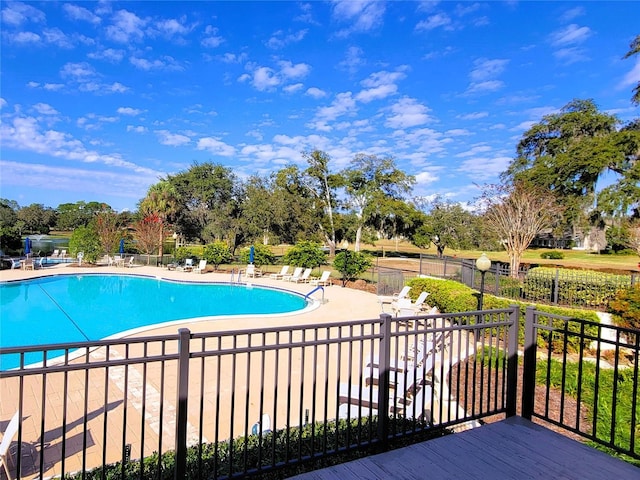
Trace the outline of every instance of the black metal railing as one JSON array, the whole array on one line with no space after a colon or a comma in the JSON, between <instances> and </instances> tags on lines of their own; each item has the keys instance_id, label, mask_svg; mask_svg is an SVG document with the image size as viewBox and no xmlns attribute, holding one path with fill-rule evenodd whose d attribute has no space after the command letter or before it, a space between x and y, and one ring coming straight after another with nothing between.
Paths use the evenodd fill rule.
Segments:
<instances>
[{"instance_id":1,"label":"black metal railing","mask_svg":"<svg viewBox=\"0 0 640 480\"><path fill-rule=\"evenodd\" d=\"M517 309L396 319L385 313L376 319L298 326L191 334L186 328L173 335L22 348L0 348L0 359L17 361L20 367L0 372L3 418L17 411L21 420L14 457L17 478L40 478L78 474L79 478L104 478L116 471L121 478L165 478L170 471L178 478L237 478L282 468L345 452L384 448L394 439L473 422L493 414L515 415L515 393L506 375L509 359L516 359ZM462 393L468 407L459 405L451 390Z\"/></svg>"},{"instance_id":2,"label":"black metal railing","mask_svg":"<svg viewBox=\"0 0 640 480\"><path fill-rule=\"evenodd\" d=\"M21 348L0 348L0 360L9 359L19 367L0 371L0 420L7 422L16 411L21 420L10 455L17 478L71 477L84 478L242 478L293 468L331 457L384 450L396 440L474 426L488 420L517 414L518 383L522 380L522 413L632 457L639 458L638 332L543 313L531 308L526 312L524 365L519 373L517 350L520 310L514 307L506 309L395 318L383 313L379 318L306 325L201 333L180 329L179 334Z\"/></svg>"},{"instance_id":3,"label":"black metal railing","mask_svg":"<svg viewBox=\"0 0 640 480\"><path fill-rule=\"evenodd\" d=\"M535 418L578 435L594 443L640 460L640 381L639 377L640 343L640 331L545 313L529 307L526 311L522 416L528 419Z\"/></svg>"}]
</instances>

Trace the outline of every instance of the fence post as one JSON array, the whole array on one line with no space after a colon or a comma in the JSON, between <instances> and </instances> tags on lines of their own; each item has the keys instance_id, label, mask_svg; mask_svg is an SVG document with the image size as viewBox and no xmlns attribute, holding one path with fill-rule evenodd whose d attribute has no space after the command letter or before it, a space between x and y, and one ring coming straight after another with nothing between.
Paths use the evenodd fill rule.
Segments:
<instances>
[{"instance_id":1,"label":"fence post","mask_svg":"<svg viewBox=\"0 0 640 480\"><path fill-rule=\"evenodd\" d=\"M509 329L507 352L507 379L506 412L507 417L515 416L517 412L518 371L518 337L520 310L518 305L511 305L510 319L511 325Z\"/></svg>"},{"instance_id":2,"label":"fence post","mask_svg":"<svg viewBox=\"0 0 640 480\"><path fill-rule=\"evenodd\" d=\"M555 305L559 304L558 303L559 289L559 270L560 269L556 268L555 277L552 288L552 303Z\"/></svg>"},{"instance_id":3,"label":"fence post","mask_svg":"<svg viewBox=\"0 0 640 480\"><path fill-rule=\"evenodd\" d=\"M390 358L391 334L391 326L392 318L390 314L383 312L380 316L382 337L380 343L380 354L378 400L378 439L383 450L387 450L388 444L389 420L389 380Z\"/></svg>"},{"instance_id":4,"label":"fence post","mask_svg":"<svg viewBox=\"0 0 640 480\"><path fill-rule=\"evenodd\" d=\"M495 286L494 295L499 297L503 296L501 291L500 284L500 271L499 264L497 263L493 266L495 282Z\"/></svg>"},{"instance_id":5,"label":"fence post","mask_svg":"<svg viewBox=\"0 0 640 480\"><path fill-rule=\"evenodd\" d=\"M537 345L536 340L536 330L534 324L536 316L535 313L535 307L529 305L526 309L525 318L524 361L522 381L523 382L522 391L522 417L526 419L531 420L534 407L535 391L536 359L536 351Z\"/></svg>"},{"instance_id":6,"label":"fence post","mask_svg":"<svg viewBox=\"0 0 640 480\"><path fill-rule=\"evenodd\" d=\"M175 446L175 469L174 476L175 480L183 480L186 476L187 442L187 407L189 376L190 338L190 330L182 327L178 332L178 337L177 394L176 429Z\"/></svg>"},{"instance_id":7,"label":"fence post","mask_svg":"<svg viewBox=\"0 0 640 480\"><path fill-rule=\"evenodd\" d=\"M443 277L441 278L447 278L447 261L448 257L446 255L444 258L444 263L443 268L444 272L443 273Z\"/></svg>"}]
</instances>

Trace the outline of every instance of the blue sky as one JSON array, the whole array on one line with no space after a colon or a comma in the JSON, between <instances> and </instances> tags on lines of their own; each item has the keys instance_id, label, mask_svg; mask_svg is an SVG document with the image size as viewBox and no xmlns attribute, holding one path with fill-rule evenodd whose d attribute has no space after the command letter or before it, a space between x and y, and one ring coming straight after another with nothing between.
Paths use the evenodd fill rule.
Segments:
<instances>
[{"instance_id":1,"label":"blue sky","mask_svg":"<svg viewBox=\"0 0 640 480\"><path fill-rule=\"evenodd\" d=\"M214 162L230 167L241 178L277 170L292 163L305 167L301 152L320 148L331 156L333 170L343 169L358 152L393 157L398 167L417 178L414 195L466 202L478 196L477 185L495 182L515 154L516 144L528 127L576 98L592 98L601 110L617 114L623 122L639 116L640 111L630 103L633 86L640 80L640 58L622 59L634 37L640 33L640 2L476 2L290 1L268 2L1 2L0 195L24 206L36 202L53 207L66 202L101 201L118 210L134 209L151 184L166 175L188 169L193 163Z\"/></svg>"}]
</instances>

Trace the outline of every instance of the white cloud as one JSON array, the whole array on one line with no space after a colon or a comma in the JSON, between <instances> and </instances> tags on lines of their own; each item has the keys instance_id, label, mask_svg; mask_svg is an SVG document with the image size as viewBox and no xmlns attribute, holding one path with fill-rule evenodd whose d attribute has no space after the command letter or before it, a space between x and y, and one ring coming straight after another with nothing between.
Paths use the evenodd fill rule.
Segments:
<instances>
[{"instance_id":1,"label":"white cloud","mask_svg":"<svg viewBox=\"0 0 640 480\"><path fill-rule=\"evenodd\" d=\"M418 23L415 28L416 31L427 31L432 30L439 27L445 27L451 25L451 20L449 16L444 13L439 13L434 15L433 15L426 19L419 22Z\"/></svg>"},{"instance_id":2,"label":"white cloud","mask_svg":"<svg viewBox=\"0 0 640 480\"><path fill-rule=\"evenodd\" d=\"M338 68L347 71L352 74L356 72L360 67L365 65L367 61L363 58L364 52L360 47L354 46L350 46L347 50L345 54L345 59L338 63Z\"/></svg>"},{"instance_id":3,"label":"white cloud","mask_svg":"<svg viewBox=\"0 0 640 480\"><path fill-rule=\"evenodd\" d=\"M142 113L142 110L136 109L129 107L119 107L116 112L122 115L135 116L136 116Z\"/></svg>"},{"instance_id":4,"label":"white cloud","mask_svg":"<svg viewBox=\"0 0 640 480\"><path fill-rule=\"evenodd\" d=\"M373 0L361 0L357 1L349 0L333 0L334 5L332 14L334 19L343 23L351 23L350 27L337 32L337 36L343 37L355 32L367 32L376 29L382 25L385 11L385 6L384 2Z\"/></svg>"},{"instance_id":5,"label":"white cloud","mask_svg":"<svg viewBox=\"0 0 640 480\"><path fill-rule=\"evenodd\" d=\"M488 112L470 112L470 113L459 115L455 118L458 118L464 120L476 120L487 117L489 115Z\"/></svg>"},{"instance_id":6,"label":"white cloud","mask_svg":"<svg viewBox=\"0 0 640 480\"><path fill-rule=\"evenodd\" d=\"M553 32L550 36L550 41L553 46L563 47L569 45L573 45L581 43L587 40L591 35L591 30L587 27L580 27L575 24L571 24L564 28Z\"/></svg>"},{"instance_id":7,"label":"white cloud","mask_svg":"<svg viewBox=\"0 0 640 480\"><path fill-rule=\"evenodd\" d=\"M1 14L2 22L15 26L19 26L30 21L34 23L44 23L46 20L45 14L40 10L26 3L18 2L13 2L9 3L2 3L6 7L2 9Z\"/></svg>"},{"instance_id":8,"label":"white cloud","mask_svg":"<svg viewBox=\"0 0 640 480\"><path fill-rule=\"evenodd\" d=\"M416 183L416 187L423 187L432 184L436 182L440 179L437 175L433 173L428 171L424 171L419 173L415 175Z\"/></svg>"},{"instance_id":9,"label":"white cloud","mask_svg":"<svg viewBox=\"0 0 640 480\"><path fill-rule=\"evenodd\" d=\"M386 126L395 129L412 127L425 124L431 121L433 119L428 115L429 110L426 106L418 102L415 98L404 97L390 107L391 115L387 116Z\"/></svg>"},{"instance_id":10,"label":"white cloud","mask_svg":"<svg viewBox=\"0 0 640 480\"><path fill-rule=\"evenodd\" d=\"M340 116L355 112L356 108L356 103L351 92L345 92L343 93L337 94L334 100L330 106L319 108L316 114L316 119L320 120L324 122L334 120Z\"/></svg>"},{"instance_id":11,"label":"white cloud","mask_svg":"<svg viewBox=\"0 0 640 480\"><path fill-rule=\"evenodd\" d=\"M16 34L8 36L11 42L21 44L35 44L40 43L41 39L39 35L32 32L20 32Z\"/></svg>"},{"instance_id":12,"label":"white cloud","mask_svg":"<svg viewBox=\"0 0 640 480\"><path fill-rule=\"evenodd\" d=\"M133 57L130 58L130 63L140 70L148 71L153 70L178 71L185 70L172 56L165 56L154 60L148 60L143 58Z\"/></svg>"},{"instance_id":13,"label":"white cloud","mask_svg":"<svg viewBox=\"0 0 640 480\"><path fill-rule=\"evenodd\" d=\"M491 158L475 157L462 162L457 170L462 173L477 180L484 181L494 178L505 171L512 159L509 157L495 157Z\"/></svg>"},{"instance_id":14,"label":"white cloud","mask_svg":"<svg viewBox=\"0 0 640 480\"><path fill-rule=\"evenodd\" d=\"M286 34L281 30L274 32L270 38L265 42L266 46L273 49L279 49L285 47L286 45L299 42L304 39L309 30L304 29L296 32Z\"/></svg>"},{"instance_id":15,"label":"white cloud","mask_svg":"<svg viewBox=\"0 0 640 480\"><path fill-rule=\"evenodd\" d=\"M225 143L215 138L210 137L206 137L200 139L197 144L198 150L205 150L212 154L226 157L230 157L236 155L236 149L232 146Z\"/></svg>"},{"instance_id":16,"label":"white cloud","mask_svg":"<svg viewBox=\"0 0 640 480\"><path fill-rule=\"evenodd\" d=\"M101 18L93 13L89 10L83 7L67 3L66 3L61 6L69 18L73 20L79 20L87 22L92 24L97 25L101 23Z\"/></svg>"},{"instance_id":17,"label":"white cloud","mask_svg":"<svg viewBox=\"0 0 640 480\"><path fill-rule=\"evenodd\" d=\"M311 87L307 89L306 94L316 99L322 98L326 96L327 94L326 92L318 88L314 87Z\"/></svg>"},{"instance_id":18,"label":"white cloud","mask_svg":"<svg viewBox=\"0 0 640 480\"><path fill-rule=\"evenodd\" d=\"M57 111L51 106L47 104L43 103L35 103L37 104L33 105L34 110L40 114L45 115L57 115L60 113Z\"/></svg>"},{"instance_id":19,"label":"white cloud","mask_svg":"<svg viewBox=\"0 0 640 480\"><path fill-rule=\"evenodd\" d=\"M640 58L638 58L634 67L624 76L622 80L619 84L619 88L625 88L630 86L634 86L640 82Z\"/></svg>"},{"instance_id":20,"label":"white cloud","mask_svg":"<svg viewBox=\"0 0 640 480\"><path fill-rule=\"evenodd\" d=\"M148 21L137 16L137 15L126 10L118 10L113 16L113 24L106 27L105 32L108 38L119 43L129 43L142 40L144 37L144 29L148 22Z\"/></svg>"},{"instance_id":21,"label":"white cloud","mask_svg":"<svg viewBox=\"0 0 640 480\"><path fill-rule=\"evenodd\" d=\"M178 134L174 134L166 130L157 130L155 132L158 137L159 141L162 145L173 146L181 146L187 144L191 142L190 138L184 135Z\"/></svg>"},{"instance_id":22,"label":"white cloud","mask_svg":"<svg viewBox=\"0 0 640 480\"><path fill-rule=\"evenodd\" d=\"M505 86L504 82L497 80L489 80L484 82L472 83L470 84L465 93L468 95L481 94L494 92L501 89Z\"/></svg>"},{"instance_id":23,"label":"white cloud","mask_svg":"<svg viewBox=\"0 0 640 480\"><path fill-rule=\"evenodd\" d=\"M509 61L505 59L491 59L481 58L474 61L475 68L470 72L470 77L473 82L479 82L488 79L494 78L500 75L504 70Z\"/></svg>"},{"instance_id":24,"label":"white cloud","mask_svg":"<svg viewBox=\"0 0 640 480\"><path fill-rule=\"evenodd\" d=\"M88 57L94 59L103 59L109 61L113 63L117 63L121 61L124 56L124 50L108 48L107 49L101 50L87 54Z\"/></svg>"},{"instance_id":25,"label":"white cloud","mask_svg":"<svg viewBox=\"0 0 640 480\"><path fill-rule=\"evenodd\" d=\"M143 126L137 126L129 125L126 127L126 131L128 132L143 133L147 132L147 128Z\"/></svg>"},{"instance_id":26,"label":"white cloud","mask_svg":"<svg viewBox=\"0 0 640 480\"><path fill-rule=\"evenodd\" d=\"M205 37L201 41L201 45L208 48L215 48L219 46L224 42L224 38L218 34L219 29L210 25L205 28Z\"/></svg>"}]
</instances>

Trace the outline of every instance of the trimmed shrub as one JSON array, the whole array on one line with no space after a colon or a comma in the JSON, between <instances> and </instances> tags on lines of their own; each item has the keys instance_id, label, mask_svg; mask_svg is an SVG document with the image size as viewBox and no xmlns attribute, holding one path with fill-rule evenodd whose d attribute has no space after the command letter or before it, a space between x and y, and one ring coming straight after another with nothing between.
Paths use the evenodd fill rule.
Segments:
<instances>
[{"instance_id":1,"label":"trimmed shrub","mask_svg":"<svg viewBox=\"0 0 640 480\"><path fill-rule=\"evenodd\" d=\"M326 264L327 258L326 254L323 252L320 244L312 241L300 241L290 248L288 252L284 255L283 260L284 264L294 265L298 267L311 268Z\"/></svg>"},{"instance_id":2,"label":"trimmed shrub","mask_svg":"<svg viewBox=\"0 0 640 480\"><path fill-rule=\"evenodd\" d=\"M545 259L563 259L565 255L561 252L555 251L551 251L549 252L544 252L540 254L540 258Z\"/></svg>"},{"instance_id":3,"label":"trimmed shrub","mask_svg":"<svg viewBox=\"0 0 640 480\"><path fill-rule=\"evenodd\" d=\"M352 281L356 279L371 266L372 263L370 255L360 252L354 252L348 250L338 253L335 257L332 266L342 274L342 279Z\"/></svg>"},{"instance_id":4,"label":"trimmed shrub","mask_svg":"<svg viewBox=\"0 0 640 480\"><path fill-rule=\"evenodd\" d=\"M219 265L224 263L228 263L232 260L232 255L230 250L227 244L223 241L219 240L205 246L203 252L203 258L207 260L207 262L214 265L214 270L217 270Z\"/></svg>"},{"instance_id":5,"label":"trimmed shrub","mask_svg":"<svg viewBox=\"0 0 640 480\"><path fill-rule=\"evenodd\" d=\"M609 303L608 311L613 314L615 323L619 326L640 331L640 287L636 286L637 287L620 290Z\"/></svg>"},{"instance_id":6,"label":"trimmed shrub","mask_svg":"<svg viewBox=\"0 0 640 480\"><path fill-rule=\"evenodd\" d=\"M265 265L273 265L275 262L275 257L271 251L269 247L263 244L254 244L254 264L258 267ZM250 247L245 247L247 248L242 249L239 256L240 262L248 264L250 257Z\"/></svg>"}]
</instances>

